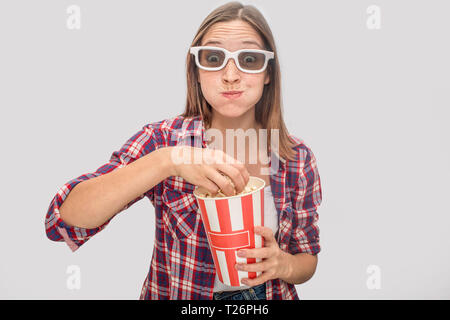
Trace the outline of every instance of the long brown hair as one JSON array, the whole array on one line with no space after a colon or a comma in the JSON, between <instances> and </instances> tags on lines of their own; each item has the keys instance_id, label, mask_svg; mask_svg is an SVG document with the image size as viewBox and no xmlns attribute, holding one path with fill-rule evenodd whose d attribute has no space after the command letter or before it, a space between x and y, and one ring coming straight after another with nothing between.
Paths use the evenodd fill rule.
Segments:
<instances>
[{"instance_id":1,"label":"long brown hair","mask_svg":"<svg viewBox=\"0 0 450 320\"><path fill-rule=\"evenodd\" d=\"M223 5L211 12L205 19L200 26L192 42L191 46L200 46L203 37L212 25L219 22L226 22L236 20L240 20L249 23L259 34L263 38L265 50L274 51L274 59L269 60L267 71L270 77L270 82L264 86L262 97L255 106L255 119L268 133L267 141L268 145L266 150L271 150L271 129L278 129L279 137L278 153L281 158L293 160L295 152L292 148L297 144L290 137L284 122L282 114L280 69L278 59L277 51L272 33L264 17L257 8L251 5L244 5L239 2L234 1ZM197 67L194 60L194 56L188 52L186 61L187 81L187 98L185 111L181 116L186 117L201 116L206 128L210 128L212 117L211 107L204 97L201 90L198 80Z\"/></svg>"}]
</instances>

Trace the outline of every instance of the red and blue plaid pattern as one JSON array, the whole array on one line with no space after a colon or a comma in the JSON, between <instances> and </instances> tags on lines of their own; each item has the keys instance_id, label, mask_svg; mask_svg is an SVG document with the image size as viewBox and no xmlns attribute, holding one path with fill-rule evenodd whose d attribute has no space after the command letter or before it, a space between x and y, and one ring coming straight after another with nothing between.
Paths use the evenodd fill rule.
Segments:
<instances>
[{"instance_id":1,"label":"red and blue plaid pattern","mask_svg":"<svg viewBox=\"0 0 450 320\"><path fill-rule=\"evenodd\" d=\"M149 272L143 284L140 299L190 299L195 300L212 299L215 275L214 263L201 218L200 210L192 193L195 186L187 182L183 178L173 176L164 180L125 206L121 211L126 209L142 198L147 197L155 207L155 216L156 230L154 250ZM270 176L271 186L279 219L279 229L276 236L281 249L292 254L307 253L314 255L320 252L318 218L317 208L322 200L321 186L315 157L309 148L298 138L291 136L296 142L296 158L292 161L276 157L279 162L278 171ZM110 172L126 165L159 148L181 144L206 148L205 130L200 116L188 118L179 116L146 125L123 145L119 151L113 152L109 162L100 167L94 172L81 175L62 186L51 202L45 220L46 234L49 239L55 241L65 241L73 252L93 236L106 227L110 220L96 228L90 229L68 226L60 219L59 209L69 193L78 183ZM266 282L267 299L298 299L295 286L278 279Z\"/></svg>"}]
</instances>

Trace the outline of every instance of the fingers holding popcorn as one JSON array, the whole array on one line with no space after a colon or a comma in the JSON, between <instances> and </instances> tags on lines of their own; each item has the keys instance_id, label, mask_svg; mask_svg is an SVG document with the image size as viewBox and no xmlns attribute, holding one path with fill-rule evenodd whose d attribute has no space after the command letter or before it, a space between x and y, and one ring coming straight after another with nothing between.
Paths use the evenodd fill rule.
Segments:
<instances>
[{"instance_id":1,"label":"fingers holding popcorn","mask_svg":"<svg viewBox=\"0 0 450 320\"><path fill-rule=\"evenodd\" d=\"M232 194L227 193L226 195L222 190L223 189L219 189L217 193L207 191L203 193L199 193L198 195L205 198L213 198L230 196L237 195L241 195L249 193L257 189L257 188L258 187L247 184L242 190L243 191L238 192L233 187L234 191ZM228 176L224 175L224 178L229 181L229 185L234 185L232 181Z\"/></svg>"}]
</instances>

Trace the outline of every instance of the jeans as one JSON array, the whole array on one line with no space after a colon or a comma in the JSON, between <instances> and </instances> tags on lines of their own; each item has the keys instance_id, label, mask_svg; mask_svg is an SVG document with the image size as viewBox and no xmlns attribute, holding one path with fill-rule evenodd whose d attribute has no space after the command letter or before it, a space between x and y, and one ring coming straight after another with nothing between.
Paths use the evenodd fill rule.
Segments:
<instances>
[{"instance_id":1,"label":"jeans","mask_svg":"<svg viewBox=\"0 0 450 320\"><path fill-rule=\"evenodd\" d=\"M214 300L266 300L266 286L264 282L263 284L243 290L235 291L231 291L215 292L213 296Z\"/></svg>"}]
</instances>

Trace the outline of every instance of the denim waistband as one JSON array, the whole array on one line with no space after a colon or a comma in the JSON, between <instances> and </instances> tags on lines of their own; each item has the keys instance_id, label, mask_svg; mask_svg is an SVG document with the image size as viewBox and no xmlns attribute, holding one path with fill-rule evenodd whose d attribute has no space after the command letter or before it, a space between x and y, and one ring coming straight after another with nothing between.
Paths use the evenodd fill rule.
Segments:
<instances>
[{"instance_id":1,"label":"denim waistband","mask_svg":"<svg viewBox=\"0 0 450 320\"><path fill-rule=\"evenodd\" d=\"M257 300L266 299L266 284L264 283L247 289L231 291L214 292L213 297L216 300Z\"/></svg>"}]
</instances>

